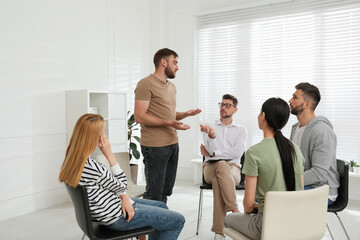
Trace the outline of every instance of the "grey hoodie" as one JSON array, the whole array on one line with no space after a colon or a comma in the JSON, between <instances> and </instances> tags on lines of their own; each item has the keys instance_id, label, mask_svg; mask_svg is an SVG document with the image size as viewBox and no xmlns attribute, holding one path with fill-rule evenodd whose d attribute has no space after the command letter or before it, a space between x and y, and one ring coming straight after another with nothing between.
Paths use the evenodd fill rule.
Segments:
<instances>
[{"instance_id":1,"label":"grey hoodie","mask_svg":"<svg viewBox=\"0 0 360 240\"><path fill-rule=\"evenodd\" d=\"M307 124L302 137L300 147L302 153L305 159L304 178L304 185L311 185L314 187L318 187L328 183L329 186L329 195L338 195L339 179L339 175L337 171L336 156L337 139L330 122L327 118L320 116L314 118ZM292 126L292 129L290 139L293 140L294 134L299 122Z\"/></svg>"}]
</instances>

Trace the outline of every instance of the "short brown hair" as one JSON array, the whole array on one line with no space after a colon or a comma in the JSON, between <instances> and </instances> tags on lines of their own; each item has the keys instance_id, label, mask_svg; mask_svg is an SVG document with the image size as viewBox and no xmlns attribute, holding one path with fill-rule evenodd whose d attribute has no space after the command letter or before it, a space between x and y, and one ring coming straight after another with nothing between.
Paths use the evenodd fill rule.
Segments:
<instances>
[{"instance_id":1,"label":"short brown hair","mask_svg":"<svg viewBox=\"0 0 360 240\"><path fill-rule=\"evenodd\" d=\"M155 66L155 68L159 68L158 67L160 63L161 59L166 59L168 57L172 55L176 58L178 57L178 54L174 51L170 49L166 48L165 48L158 50L155 54L153 60L153 62Z\"/></svg>"},{"instance_id":2,"label":"short brown hair","mask_svg":"<svg viewBox=\"0 0 360 240\"><path fill-rule=\"evenodd\" d=\"M238 101L236 97L232 95L228 94L224 94L226 95L223 95L222 99L225 100L225 99L228 100L232 100L233 102L234 107L236 108L238 103Z\"/></svg>"},{"instance_id":3,"label":"short brown hair","mask_svg":"<svg viewBox=\"0 0 360 240\"><path fill-rule=\"evenodd\" d=\"M294 87L298 90L302 90L304 92L303 95L303 96L306 101L310 101L312 102L311 109L314 111L316 108L321 99L321 97L319 89L315 86L307 82L303 82L298 84Z\"/></svg>"}]
</instances>

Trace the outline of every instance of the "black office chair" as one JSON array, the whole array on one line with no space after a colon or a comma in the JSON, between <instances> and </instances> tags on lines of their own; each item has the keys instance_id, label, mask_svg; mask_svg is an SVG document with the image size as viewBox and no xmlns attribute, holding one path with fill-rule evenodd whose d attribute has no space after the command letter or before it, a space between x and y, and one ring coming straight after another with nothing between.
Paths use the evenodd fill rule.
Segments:
<instances>
[{"instance_id":1,"label":"black office chair","mask_svg":"<svg viewBox=\"0 0 360 240\"><path fill-rule=\"evenodd\" d=\"M244 165L245 155L245 151L244 154L242 156L240 161L241 165L241 175L240 182L236 189L239 190L244 190L245 188L245 174L243 174L242 170Z\"/></svg>"},{"instance_id":2,"label":"black office chair","mask_svg":"<svg viewBox=\"0 0 360 240\"><path fill-rule=\"evenodd\" d=\"M328 206L328 212L333 212L337 217L346 235L348 240L350 240L349 236L340 218L337 213L345 209L348 203L348 196L349 174L349 164L346 162L342 160L337 159L337 170L339 174L340 178L340 185L338 189L338 196L336 200L332 205ZM334 239L329 227L327 223L327 227L332 238L333 239Z\"/></svg>"},{"instance_id":3,"label":"black office chair","mask_svg":"<svg viewBox=\"0 0 360 240\"><path fill-rule=\"evenodd\" d=\"M200 185L200 189L199 204L198 211L197 228L196 235L198 235L199 229L199 224L202 217L203 196L203 191L204 189L208 189L208 190L212 189L212 185L207 183L206 182L204 178L204 174L202 174L202 184ZM245 188L245 183L244 178L245 180L245 175L241 173L240 182L236 187L235 185L236 190L244 190ZM242 169L245 157L245 151L241 158L241 171ZM203 162L205 161L205 157L203 157Z\"/></svg>"},{"instance_id":4,"label":"black office chair","mask_svg":"<svg viewBox=\"0 0 360 240\"><path fill-rule=\"evenodd\" d=\"M65 184L67 190L72 200L74 206L77 223L84 233L82 240L85 238L85 235L92 240L117 240L130 238L150 234L156 231L151 227L147 227L131 230L122 231L118 231L112 230L100 224L92 222L90 215L90 211L87 192L85 187L79 185L75 188Z\"/></svg>"}]
</instances>

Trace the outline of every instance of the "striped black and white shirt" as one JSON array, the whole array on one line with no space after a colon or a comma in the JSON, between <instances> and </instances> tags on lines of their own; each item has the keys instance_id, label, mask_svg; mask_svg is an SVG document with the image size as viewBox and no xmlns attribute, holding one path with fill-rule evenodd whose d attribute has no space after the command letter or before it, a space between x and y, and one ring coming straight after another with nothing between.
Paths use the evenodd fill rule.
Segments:
<instances>
[{"instance_id":1,"label":"striped black and white shirt","mask_svg":"<svg viewBox=\"0 0 360 240\"><path fill-rule=\"evenodd\" d=\"M120 194L124 194L127 187L127 183L125 174L118 164L111 167L111 172L101 163L89 157L86 162L83 170L79 184L86 187L89 199L89 203L92 221L107 225L113 223L123 216L121 204Z\"/></svg>"}]
</instances>

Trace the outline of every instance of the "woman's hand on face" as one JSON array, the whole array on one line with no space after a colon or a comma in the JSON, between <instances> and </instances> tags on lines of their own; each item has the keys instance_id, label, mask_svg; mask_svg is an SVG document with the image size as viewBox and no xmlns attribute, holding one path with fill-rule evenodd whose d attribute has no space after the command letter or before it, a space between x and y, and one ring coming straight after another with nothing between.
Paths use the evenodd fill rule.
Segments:
<instances>
[{"instance_id":1,"label":"woman's hand on face","mask_svg":"<svg viewBox=\"0 0 360 240\"><path fill-rule=\"evenodd\" d=\"M108 161L111 167L117 163L115 158L111 150L111 145L109 140L104 131L100 136L99 143L99 148Z\"/></svg>"},{"instance_id":2,"label":"woman's hand on face","mask_svg":"<svg viewBox=\"0 0 360 240\"><path fill-rule=\"evenodd\" d=\"M113 153L111 151L111 145L109 140L105 133L103 132L100 136L99 142L99 146L98 144L100 150L101 150L105 157L107 157L109 154Z\"/></svg>"},{"instance_id":3,"label":"woman's hand on face","mask_svg":"<svg viewBox=\"0 0 360 240\"><path fill-rule=\"evenodd\" d=\"M123 194L119 196L121 197L122 202L122 208L123 214L126 219L126 222L130 222L133 217L134 217L135 213L135 212L131 203L130 199L127 195Z\"/></svg>"}]
</instances>

